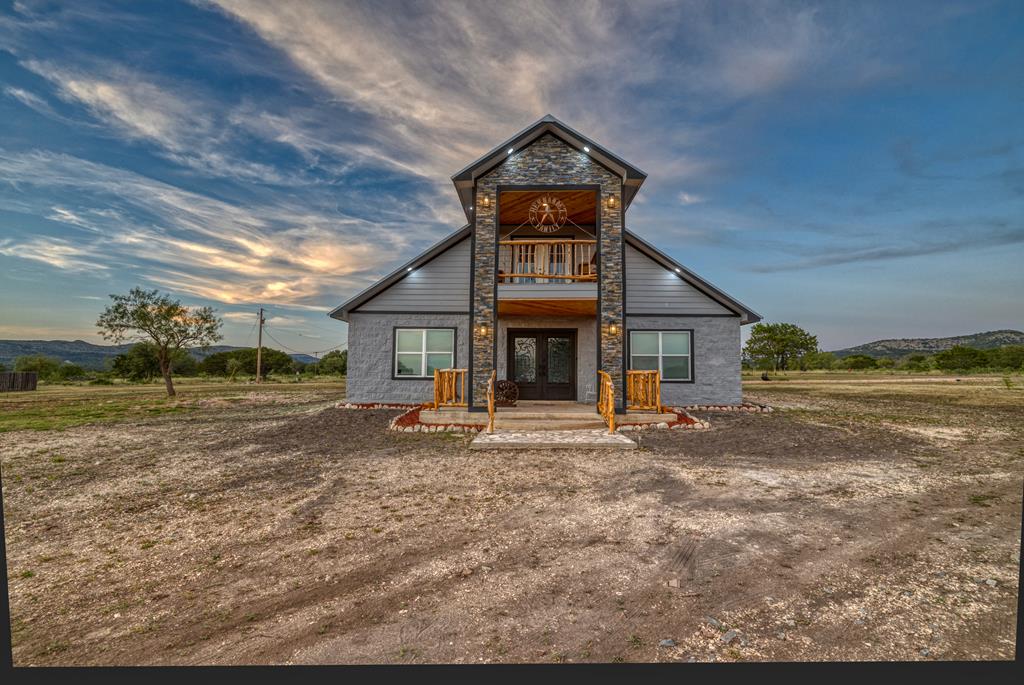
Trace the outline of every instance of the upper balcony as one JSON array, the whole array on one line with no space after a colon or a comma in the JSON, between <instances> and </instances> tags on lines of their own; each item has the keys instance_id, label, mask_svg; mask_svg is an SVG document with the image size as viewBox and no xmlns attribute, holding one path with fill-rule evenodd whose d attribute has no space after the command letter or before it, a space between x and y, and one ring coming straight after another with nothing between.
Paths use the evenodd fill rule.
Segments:
<instances>
[{"instance_id":1,"label":"upper balcony","mask_svg":"<svg viewBox=\"0 0 1024 685\"><path fill-rule=\"evenodd\" d=\"M596 311L598 270L597 265L596 214L597 194L591 190L539 190L502 192L499 199L500 219L497 272L499 313L530 315L593 315Z\"/></svg>"}]
</instances>

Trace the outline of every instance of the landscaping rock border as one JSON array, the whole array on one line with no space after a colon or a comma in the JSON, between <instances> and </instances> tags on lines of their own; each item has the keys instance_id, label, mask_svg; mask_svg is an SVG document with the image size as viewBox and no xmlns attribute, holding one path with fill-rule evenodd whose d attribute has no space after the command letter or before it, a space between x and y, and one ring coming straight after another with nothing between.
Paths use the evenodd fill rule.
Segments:
<instances>
[{"instance_id":1,"label":"landscaping rock border","mask_svg":"<svg viewBox=\"0 0 1024 685\"><path fill-rule=\"evenodd\" d=\"M737 405L687 405L681 409L691 411L728 411L739 412L762 413L769 413L773 411L772 407L765 405L754 403L744 403Z\"/></svg>"},{"instance_id":2,"label":"landscaping rock border","mask_svg":"<svg viewBox=\"0 0 1024 685\"><path fill-rule=\"evenodd\" d=\"M668 411L675 413L677 417L676 421L670 422L663 422L643 424L628 424L617 427L617 430L624 432L649 430L682 429L694 430L709 429L711 426L710 422L696 418L687 412L686 409L678 407L666 407Z\"/></svg>"}]
</instances>

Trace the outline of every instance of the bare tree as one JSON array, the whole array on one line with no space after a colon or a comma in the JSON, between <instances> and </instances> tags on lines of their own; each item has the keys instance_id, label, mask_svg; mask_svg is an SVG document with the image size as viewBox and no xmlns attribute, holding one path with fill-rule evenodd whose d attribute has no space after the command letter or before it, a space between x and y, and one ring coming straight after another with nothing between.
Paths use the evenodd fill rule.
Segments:
<instances>
[{"instance_id":1,"label":"bare tree","mask_svg":"<svg viewBox=\"0 0 1024 685\"><path fill-rule=\"evenodd\" d=\"M105 339L120 343L126 340L148 341L155 347L161 373L164 379L168 396L173 397L175 393L172 377L172 358L177 351L193 347L206 347L222 338L220 330L222 323L211 307L188 308L168 295L161 294L156 290L148 291L137 287L130 290L129 295L110 295L113 301L100 316L96 324Z\"/></svg>"}]
</instances>

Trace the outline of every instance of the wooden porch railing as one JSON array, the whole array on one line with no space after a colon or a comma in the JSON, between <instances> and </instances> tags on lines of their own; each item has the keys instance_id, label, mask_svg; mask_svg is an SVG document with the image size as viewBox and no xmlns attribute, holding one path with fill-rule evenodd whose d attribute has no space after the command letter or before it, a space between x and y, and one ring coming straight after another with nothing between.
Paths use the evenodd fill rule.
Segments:
<instances>
[{"instance_id":1,"label":"wooden porch railing","mask_svg":"<svg viewBox=\"0 0 1024 685\"><path fill-rule=\"evenodd\" d=\"M600 388L597 405L597 409L599 413L609 425L609 433L615 433L615 427L614 387L610 375L606 372L602 371L598 371Z\"/></svg>"},{"instance_id":2,"label":"wooden porch railing","mask_svg":"<svg viewBox=\"0 0 1024 685\"><path fill-rule=\"evenodd\" d=\"M661 414L662 406L660 399L660 373L656 370L629 370L626 376L626 400L627 409L640 410L655 410Z\"/></svg>"},{"instance_id":3,"label":"wooden porch railing","mask_svg":"<svg viewBox=\"0 0 1024 685\"><path fill-rule=\"evenodd\" d=\"M494 433L495 408L495 394L496 370L492 370L492 373L488 382L487 391L487 402L488 416L487 433Z\"/></svg>"},{"instance_id":4,"label":"wooden porch railing","mask_svg":"<svg viewBox=\"0 0 1024 685\"><path fill-rule=\"evenodd\" d=\"M597 277L596 256L596 240L532 239L499 241L498 279L500 283L571 282L595 282Z\"/></svg>"},{"instance_id":5,"label":"wooden porch railing","mask_svg":"<svg viewBox=\"0 0 1024 685\"><path fill-rule=\"evenodd\" d=\"M458 407L467 407L466 396L467 369L434 369L434 409L436 410L443 406Z\"/></svg>"}]
</instances>

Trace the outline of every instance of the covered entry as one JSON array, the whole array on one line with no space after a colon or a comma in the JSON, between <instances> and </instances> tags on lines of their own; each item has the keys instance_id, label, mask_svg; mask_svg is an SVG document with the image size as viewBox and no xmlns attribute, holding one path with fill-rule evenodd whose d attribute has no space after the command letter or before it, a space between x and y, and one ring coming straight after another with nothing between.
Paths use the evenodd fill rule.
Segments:
<instances>
[{"instance_id":1,"label":"covered entry","mask_svg":"<svg viewBox=\"0 0 1024 685\"><path fill-rule=\"evenodd\" d=\"M507 362L508 378L514 381L519 389L519 397L524 400L576 400L576 329L509 329L507 336Z\"/></svg>"}]
</instances>

